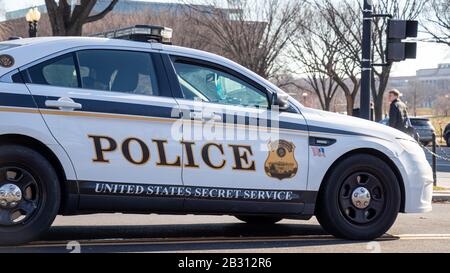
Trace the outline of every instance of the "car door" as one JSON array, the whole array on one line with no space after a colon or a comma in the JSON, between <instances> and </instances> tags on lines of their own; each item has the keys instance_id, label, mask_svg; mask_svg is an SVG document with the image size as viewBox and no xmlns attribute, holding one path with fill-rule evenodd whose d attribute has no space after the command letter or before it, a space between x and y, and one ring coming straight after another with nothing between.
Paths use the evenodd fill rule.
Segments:
<instances>
[{"instance_id":1,"label":"car door","mask_svg":"<svg viewBox=\"0 0 450 273\"><path fill-rule=\"evenodd\" d=\"M183 163L183 184L192 188L193 195L186 199L186 209L192 211L215 210L225 212L287 212L289 206L295 214L303 211L303 205L310 196L306 191L308 172L308 157L309 149L307 125L302 115L294 109L282 112L275 111L271 104L271 95L264 87L241 74L233 70L215 63L191 58L172 56L172 64L181 88L182 97L177 99L184 117L183 134L183 141L190 144L184 152Z\"/></svg>"},{"instance_id":2,"label":"car door","mask_svg":"<svg viewBox=\"0 0 450 273\"><path fill-rule=\"evenodd\" d=\"M163 193L158 186L182 186L181 167L167 166L159 162L161 157L169 158L181 156L181 146L178 140L172 138L171 129L178 116L172 116L172 112L177 112L178 106L171 93L163 72L160 55L155 53L112 49L85 49L75 52L70 52L31 66L24 71L28 78L27 86L31 92L52 134L69 155L75 168L82 197L80 203L81 207L89 208L93 206L116 209L116 205L124 206L122 202L104 202L93 204L93 196L137 197L162 197ZM175 208L181 204L182 198L177 202L170 203ZM138 209L152 207L151 201ZM162 208L156 202L154 207Z\"/></svg>"}]
</instances>

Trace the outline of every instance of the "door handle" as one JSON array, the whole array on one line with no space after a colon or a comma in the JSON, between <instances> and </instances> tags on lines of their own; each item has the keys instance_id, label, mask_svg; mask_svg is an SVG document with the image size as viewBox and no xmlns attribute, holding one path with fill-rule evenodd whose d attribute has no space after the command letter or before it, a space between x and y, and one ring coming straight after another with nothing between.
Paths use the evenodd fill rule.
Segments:
<instances>
[{"instance_id":1,"label":"door handle","mask_svg":"<svg viewBox=\"0 0 450 273\"><path fill-rule=\"evenodd\" d=\"M203 114L200 112L191 112L190 114L190 118L194 120L203 120Z\"/></svg>"},{"instance_id":2,"label":"door handle","mask_svg":"<svg viewBox=\"0 0 450 273\"><path fill-rule=\"evenodd\" d=\"M203 115L203 120L206 120L211 121L209 120L218 121L222 121L222 116L218 114L212 113L206 113L204 114Z\"/></svg>"},{"instance_id":3,"label":"door handle","mask_svg":"<svg viewBox=\"0 0 450 273\"><path fill-rule=\"evenodd\" d=\"M222 121L222 116L214 113L207 113L195 112L191 112L190 115L191 119L197 120L208 121Z\"/></svg>"},{"instance_id":4,"label":"door handle","mask_svg":"<svg viewBox=\"0 0 450 273\"><path fill-rule=\"evenodd\" d=\"M66 97L62 97L57 100L46 100L45 103L46 107L51 108L58 108L63 111L70 111L82 109L82 105L79 103L77 103L70 98Z\"/></svg>"}]
</instances>

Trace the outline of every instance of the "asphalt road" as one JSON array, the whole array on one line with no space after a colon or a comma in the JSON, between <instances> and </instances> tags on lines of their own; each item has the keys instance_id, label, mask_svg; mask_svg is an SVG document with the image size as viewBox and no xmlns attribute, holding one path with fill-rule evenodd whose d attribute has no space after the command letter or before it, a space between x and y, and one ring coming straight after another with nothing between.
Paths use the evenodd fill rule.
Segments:
<instances>
[{"instance_id":1,"label":"asphalt road","mask_svg":"<svg viewBox=\"0 0 450 273\"><path fill-rule=\"evenodd\" d=\"M442 148L437 148L437 154L449 160L446 160L441 158L437 158L437 171L440 172L450 172L450 148L446 147L440 147ZM427 158L431 166L432 159L432 155L429 152L425 151L427 156ZM430 149L431 151L431 147L427 147Z\"/></svg>"},{"instance_id":2,"label":"asphalt road","mask_svg":"<svg viewBox=\"0 0 450 273\"><path fill-rule=\"evenodd\" d=\"M6 247L0 248L0 252L66 252L79 251L83 253L96 252L252 252L260 253L317 252L356 252L360 253L381 252L450 252L450 204L434 204L434 212L426 214L413 214L409 215L401 214L393 227L385 236L374 242L357 242L336 239L325 233L314 218L309 221L298 221L286 220L274 226L252 226L241 223L233 217L193 216L174 216L105 214L85 216L58 217L51 229L45 236L42 241L19 247Z\"/></svg>"}]
</instances>

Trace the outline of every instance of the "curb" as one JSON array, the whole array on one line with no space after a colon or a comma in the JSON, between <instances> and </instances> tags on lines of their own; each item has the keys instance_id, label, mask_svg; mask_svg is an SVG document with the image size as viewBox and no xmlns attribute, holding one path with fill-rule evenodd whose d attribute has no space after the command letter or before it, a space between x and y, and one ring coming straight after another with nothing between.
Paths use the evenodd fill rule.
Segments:
<instances>
[{"instance_id":1,"label":"curb","mask_svg":"<svg viewBox=\"0 0 450 273\"><path fill-rule=\"evenodd\" d=\"M450 202L450 193L446 192L434 192L432 201L435 202Z\"/></svg>"}]
</instances>

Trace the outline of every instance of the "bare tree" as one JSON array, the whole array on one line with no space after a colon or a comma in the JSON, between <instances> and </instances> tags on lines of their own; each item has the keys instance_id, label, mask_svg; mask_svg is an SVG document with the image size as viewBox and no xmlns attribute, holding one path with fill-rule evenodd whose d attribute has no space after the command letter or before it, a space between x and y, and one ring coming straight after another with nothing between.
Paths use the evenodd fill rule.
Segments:
<instances>
[{"instance_id":1,"label":"bare tree","mask_svg":"<svg viewBox=\"0 0 450 273\"><path fill-rule=\"evenodd\" d=\"M80 0L79 3L73 9L67 0L60 0L57 2L54 0L45 0L46 5L50 21L52 28L53 36L82 36L82 29L84 24L102 19L112 10L119 0L111 0L110 4L102 11L94 15L90 15L98 0Z\"/></svg>"},{"instance_id":2,"label":"bare tree","mask_svg":"<svg viewBox=\"0 0 450 273\"><path fill-rule=\"evenodd\" d=\"M450 99L449 95L444 95L439 97L438 97L434 105L434 110L436 115L448 117L450 112Z\"/></svg>"},{"instance_id":3,"label":"bare tree","mask_svg":"<svg viewBox=\"0 0 450 273\"><path fill-rule=\"evenodd\" d=\"M326 111L331 111L331 103L339 89L339 85L325 74L309 74L306 79L307 86L303 88L311 91L311 92L315 93L318 98L321 108Z\"/></svg>"},{"instance_id":4,"label":"bare tree","mask_svg":"<svg viewBox=\"0 0 450 273\"><path fill-rule=\"evenodd\" d=\"M360 72L361 50L361 32L362 18L359 12L360 7L359 2L353 1L339 1L339 3L332 0L315 0L312 7L319 12L321 18L330 28L333 31L325 35L318 32L316 35L322 36L322 40L326 40L331 36L335 36L337 43L336 49L337 53L334 65L327 66L327 75L340 86L345 95L347 106L347 113L352 116L355 103L360 87Z\"/></svg>"},{"instance_id":5,"label":"bare tree","mask_svg":"<svg viewBox=\"0 0 450 273\"><path fill-rule=\"evenodd\" d=\"M332 0L315 0L315 6L317 10L321 11L322 16L327 24L332 28L332 35L323 35L323 33L318 33L328 40L334 39L333 34L338 37L340 45L338 55L339 64L328 74L337 82L344 92L347 100L347 111L351 114L360 86L360 73L361 53L362 43L361 39L362 35L362 10L361 1L355 0L341 0L339 4ZM424 8L426 1L416 0L405 1L377 0L374 5L376 13L383 13L392 14L395 18L406 19L413 19L417 18ZM383 101L384 95L391 71L391 65L380 67L372 70L373 75L371 85L372 96L374 101L375 115L376 120L381 120L383 113ZM381 18L374 18L373 36L374 42L372 59L376 62L381 63L384 59L386 52L385 33L387 26L387 21ZM336 73L337 70L342 73Z\"/></svg>"},{"instance_id":6,"label":"bare tree","mask_svg":"<svg viewBox=\"0 0 450 273\"><path fill-rule=\"evenodd\" d=\"M428 33L432 36L435 42L445 44L450 46L450 0L429 0L427 7L427 20L428 24L423 24L423 26Z\"/></svg>"},{"instance_id":7,"label":"bare tree","mask_svg":"<svg viewBox=\"0 0 450 273\"><path fill-rule=\"evenodd\" d=\"M339 88L339 86L336 82L329 74L330 71L336 71L339 57L339 39L333 34L333 30L322 18L320 13L310 9L304 13L305 18L309 18L292 39L292 49L289 54L298 64L301 68L299 72L305 75L305 86L301 87L315 93L323 110L330 111L331 107L331 103Z\"/></svg>"},{"instance_id":8,"label":"bare tree","mask_svg":"<svg viewBox=\"0 0 450 273\"><path fill-rule=\"evenodd\" d=\"M86 24L83 32L88 35L105 31L127 27L140 24L149 25L157 25L166 26L172 28L174 32L173 40L172 41L175 45L188 47L203 50L212 50L208 47L209 41L204 38L203 34L209 30L200 27L191 20L189 16L186 16L185 12L181 6L175 6L164 10L159 10L157 11L149 9L135 11L131 17L129 14L115 13L111 13L106 16L104 20L97 21ZM209 39L212 39L210 35Z\"/></svg>"},{"instance_id":9,"label":"bare tree","mask_svg":"<svg viewBox=\"0 0 450 273\"><path fill-rule=\"evenodd\" d=\"M12 24L9 22L5 23L0 24L0 41L1 41L5 40L14 35L11 35L13 28Z\"/></svg>"},{"instance_id":10,"label":"bare tree","mask_svg":"<svg viewBox=\"0 0 450 273\"><path fill-rule=\"evenodd\" d=\"M210 30L204 34L213 34L213 37L209 37L208 41L227 57L254 71L265 78L269 78L275 74L280 68L277 64L278 59L287 45L290 37L299 29L302 19L299 15L303 5L301 1L291 0L263 0L259 1L235 0L217 1L219 0L206 0L201 6L190 4L191 10L191 18L198 25ZM204 7L209 5L209 9Z\"/></svg>"},{"instance_id":11,"label":"bare tree","mask_svg":"<svg viewBox=\"0 0 450 273\"><path fill-rule=\"evenodd\" d=\"M421 0L398 1L386 0L379 0L374 7L375 13L386 14L392 14L397 19L405 19L412 20L417 18L423 10L424 6L427 1ZM392 64L380 67L374 67L372 71L371 90L374 103L375 119L377 122L383 118L383 104L384 96L391 72ZM385 35L387 27L387 20L379 17L374 18L373 35L373 54L372 58L374 62L380 63L384 61L386 54L386 42Z\"/></svg>"}]
</instances>

